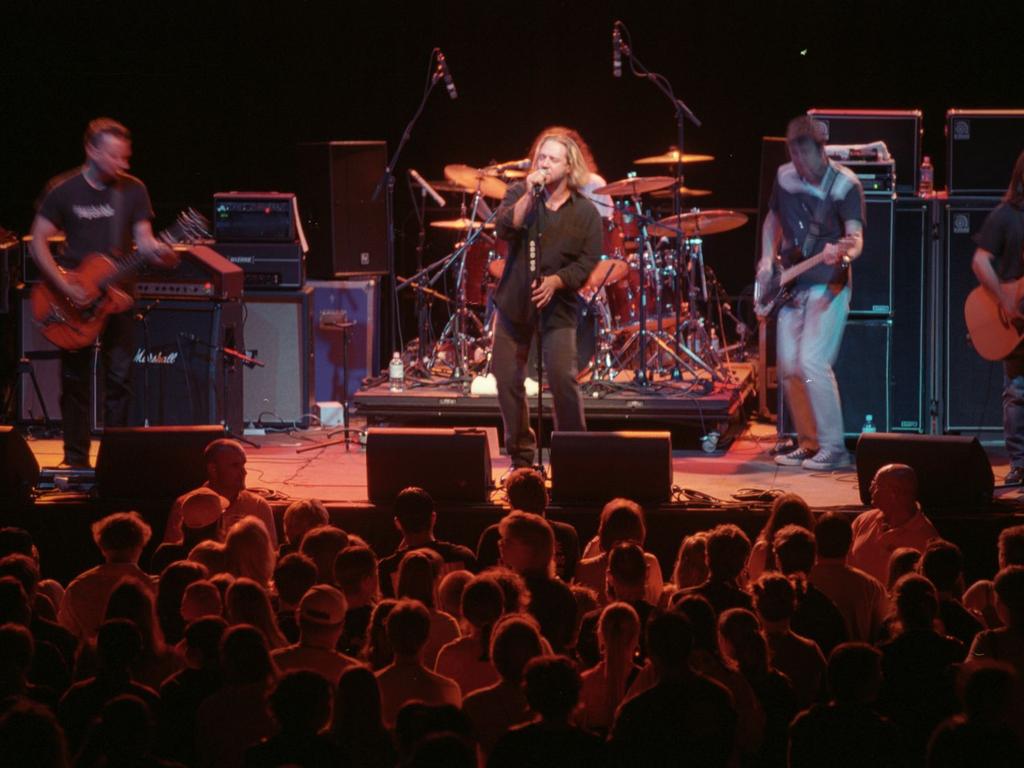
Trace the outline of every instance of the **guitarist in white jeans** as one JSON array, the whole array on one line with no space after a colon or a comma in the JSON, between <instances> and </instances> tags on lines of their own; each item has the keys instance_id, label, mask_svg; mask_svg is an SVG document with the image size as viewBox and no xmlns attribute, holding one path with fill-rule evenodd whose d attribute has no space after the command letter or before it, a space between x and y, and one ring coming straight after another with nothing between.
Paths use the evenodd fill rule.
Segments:
<instances>
[{"instance_id":1,"label":"guitarist in white jeans","mask_svg":"<svg viewBox=\"0 0 1024 768\"><path fill-rule=\"evenodd\" d=\"M860 255L863 247L864 197L860 182L850 170L827 159L824 126L807 116L798 117L788 124L786 138L791 161L778 169L762 234L762 254L758 266L758 282L768 279L773 271L777 253L798 253L797 259L807 259L821 254L823 263L805 272L794 282L793 296L779 311L777 329L778 370L798 437L797 449L774 457L777 464L813 470L827 470L847 465L850 459L844 445L843 422L837 383L832 368L839 351L850 304L849 263Z\"/></svg>"},{"instance_id":2,"label":"guitarist in white jeans","mask_svg":"<svg viewBox=\"0 0 1024 768\"><path fill-rule=\"evenodd\" d=\"M1008 189L1001 202L987 217L980 231L973 238L977 246L972 263L972 268L981 285L995 298L1006 317L1012 320L1024 320L1016 284L1024 275L1024 151L1016 159ZM1021 485L1024 481L1024 349L1019 346L1003 360L1004 367L1003 417L1006 446L1010 462L1010 469L1003 481L1005 485Z\"/></svg>"}]
</instances>

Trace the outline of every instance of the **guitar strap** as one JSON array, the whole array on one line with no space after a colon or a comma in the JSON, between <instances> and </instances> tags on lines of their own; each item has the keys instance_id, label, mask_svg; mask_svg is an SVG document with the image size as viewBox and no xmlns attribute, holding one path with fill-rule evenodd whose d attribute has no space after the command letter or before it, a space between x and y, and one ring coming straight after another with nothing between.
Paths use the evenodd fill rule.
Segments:
<instances>
[{"instance_id":1,"label":"guitar strap","mask_svg":"<svg viewBox=\"0 0 1024 768\"><path fill-rule=\"evenodd\" d=\"M838 174L830 163L827 172L830 176L824 195L817 203L808 226L808 232L801 247L801 251L806 257L813 253L812 249L820 239L825 212L829 201L830 194Z\"/></svg>"}]
</instances>

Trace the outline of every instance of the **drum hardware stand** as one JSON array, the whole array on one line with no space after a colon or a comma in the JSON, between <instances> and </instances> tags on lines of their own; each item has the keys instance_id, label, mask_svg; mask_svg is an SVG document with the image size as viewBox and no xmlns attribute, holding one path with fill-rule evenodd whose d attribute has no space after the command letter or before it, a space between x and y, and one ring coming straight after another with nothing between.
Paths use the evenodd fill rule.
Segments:
<instances>
[{"instance_id":1,"label":"drum hardware stand","mask_svg":"<svg viewBox=\"0 0 1024 768\"><path fill-rule=\"evenodd\" d=\"M606 283L611 274L611 270L607 270L590 298L584 304L582 312L584 316L592 314L596 309L599 313L598 318L600 329L595 336L595 349L594 362L590 369L591 376L590 381L599 381L603 380L613 382L622 366L621 360L614 350L613 337L609 315L606 302L602 297Z\"/></svg>"},{"instance_id":2,"label":"drum hardware stand","mask_svg":"<svg viewBox=\"0 0 1024 768\"><path fill-rule=\"evenodd\" d=\"M156 298L147 305L134 314L134 319L142 323L143 335L143 346L147 357L150 351L150 341L148 321L148 316L150 312L158 306L161 302L161 298ZM149 364L147 359L143 366L143 428L150 428L149 411L150 404L149 387Z\"/></svg>"},{"instance_id":3,"label":"drum hardware stand","mask_svg":"<svg viewBox=\"0 0 1024 768\"><path fill-rule=\"evenodd\" d=\"M23 375L28 376L37 400L42 411L44 436L48 437L56 435L59 430L57 426L51 418L37 378L33 362L42 359L59 359L59 351L26 351L19 359L15 372L20 386ZM3 413L9 413L13 405L17 387L12 386L4 403Z\"/></svg>"}]
</instances>

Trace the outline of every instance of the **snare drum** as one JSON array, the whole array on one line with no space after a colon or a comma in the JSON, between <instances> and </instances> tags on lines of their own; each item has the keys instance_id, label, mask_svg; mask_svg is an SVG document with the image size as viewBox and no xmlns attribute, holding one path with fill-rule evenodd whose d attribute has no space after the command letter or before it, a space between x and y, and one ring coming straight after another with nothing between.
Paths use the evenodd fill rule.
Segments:
<instances>
[{"instance_id":1,"label":"snare drum","mask_svg":"<svg viewBox=\"0 0 1024 768\"><path fill-rule=\"evenodd\" d=\"M628 258L629 270L624 278L605 288L609 310L611 328L616 331L634 331L639 329L639 315L641 298L646 295L646 311L649 321L657 312L659 273L650 256L646 265L645 276L646 290L641 291L639 267L637 253Z\"/></svg>"}]
</instances>

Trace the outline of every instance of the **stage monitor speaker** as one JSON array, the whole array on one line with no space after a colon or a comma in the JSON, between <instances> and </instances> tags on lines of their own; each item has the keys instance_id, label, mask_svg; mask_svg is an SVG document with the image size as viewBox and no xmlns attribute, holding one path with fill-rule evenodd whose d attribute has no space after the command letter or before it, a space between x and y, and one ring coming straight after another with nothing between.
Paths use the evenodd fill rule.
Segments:
<instances>
[{"instance_id":1,"label":"stage monitor speaker","mask_svg":"<svg viewBox=\"0 0 1024 768\"><path fill-rule=\"evenodd\" d=\"M135 352L131 375L133 398L130 425L145 426L147 417L149 425L166 426L225 423L232 432L241 434L243 405L242 364L222 353L223 348L244 349L241 303L236 301L163 300L136 302L137 311L147 312L145 326L141 321L135 324ZM148 368L148 395L145 381Z\"/></svg>"},{"instance_id":2,"label":"stage monitor speaker","mask_svg":"<svg viewBox=\"0 0 1024 768\"><path fill-rule=\"evenodd\" d=\"M385 274L389 272L387 260L387 236L389 224L385 202L386 189L372 199L387 162L385 141L332 141L298 144L299 177L298 203L304 229L310 248L307 258L307 275L311 278L325 279L353 275Z\"/></svg>"},{"instance_id":3,"label":"stage monitor speaker","mask_svg":"<svg viewBox=\"0 0 1024 768\"><path fill-rule=\"evenodd\" d=\"M887 315L893 310L893 202L891 198L881 198L868 196L865 203L866 220L864 230L864 246L862 255L852 265L852 285L850 311L856 314Z\"/></svg>"},{"instance_id":4,"label":"stage monitor speaker","mask_svg":"<svg viewBox=\"0 0 1024 768\"><path fill-rule=\"evenodd\" d=\"M946 204L944 227L945 231L945 312L944 417L943 432L1002 430L1002 405L1003 371L1001 362L985 361L970 344L964 317L964 303L968 294L978 283L970 266L976 246L972 236L979 231L986 217L1000 200L991 198L950 198Z\"/></svg>"},{"instance_id":5,"label":"stage monitor speaker","mask_svg":"<svg viewBox=\"0 0 1024 768\"><path fill-rule=\"evenodd\" d=\"M596 503L603 504L616 497L625 497L638 502L657 503L670 501L673 479L671 432L618 431L614 432L554 432L551 437L550 461L552 478L552 501L561 504Z\"/></svg>"},{"instance_id":6,"label":"stage monitor speaker","mask_svg":"<svg viewBox=\"0 0 1024 768\"><path fill-rule=\"evenodd\" d=\"M246 291L244 301L244 330L247 354L264 363L263 367L245 367L243 374L243 420L247 423L299 424L311 412L313 397L311 327L313 289L308 287L295 291Z\"/></svg>"},{"instance_id":7,"label":"stage monitor speaker","mask_svg":"<svg viewBox=\"0 0 1024 768\"><path fill-rule=\"evenodd\" d=\"M16 511L26 508L31 498L31 494L38 481L40 469L36 459L21 433L10 426L0 426L0 511Z\"/></svg>"},{"instance_id":8,"label":"stage monitor speaker","mask_svg":"<svg viewBox=\"0 0 1024 768\"><path fill-rule=\"evenodd\" d=\"M891 376L890 371L891 321L887 319L865 319L847 321L837 360L833 368L838 386L842 410L845 437L856 437L859 433L869 413L878 431L889 431L891 406ZM780 433L792 435L795 431L788 405L784 403L783 385L779 381L779 395L783 400Z\"/></svg>"},{"instance_id":9,"label":"stage monitor speaker","mask_svg":"<svg viewBox=\"0 0 1024 768\"><path fill-rule=\"evenodd\" d=\"M369 500L376 504L391 504L402 489L416 485L427 491L435 501L485 503L492 485L490 453L487 430L474 428L458 429L430 428L369 428L366 439L366 469Z\"/></svg>"},{"instance_id":10,"label":"stage monitor speaker","mask_svg":"<svg viewBox=\"0 0 1024 768\"><path fill-rule=\"evenodd\" d=\"M919 500L924 510L985 506L991 503L994 485L993 470L977 437L955 436L876 434L862 434L856 447L856 462L860 497L863 504L871 505L870 484L879 467L892 463L908 464L916 471Z\"/></svg>"},{"instance_id":11,"label":"stage monitor speaker","mask_svg":"<svg viewBox=\"0 0 1024 768\"><path fill-rule=\"evenodd\" d=\"M315 401L350 401L364 378L379 375L380 361L378 320L380 316L380 281L375 278L365 280L308 281L307 285L313 288L313 332ZM354 324L343 332L337 322L342 321Z\"/></svg>"},{"instance_id":12,"label":"stage monitor speaker","mask_svg":"<svg viewBox=\"0 0 1024 768\"><path fill-rule=\"evenodd\" d=\"M203 484L207 479L203 453L209 443L226 435L221 425L201 425L195 426L107 428L104 432L97 456L96 473L97 490L101 499L172 499Z\"/></svg>"}]
</instances>

